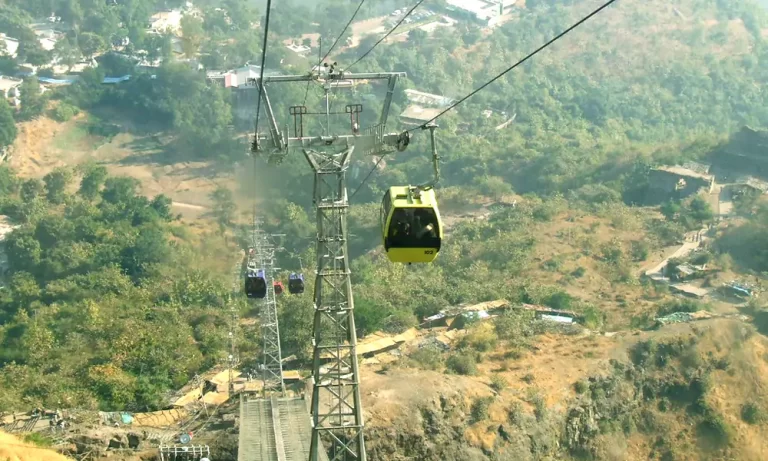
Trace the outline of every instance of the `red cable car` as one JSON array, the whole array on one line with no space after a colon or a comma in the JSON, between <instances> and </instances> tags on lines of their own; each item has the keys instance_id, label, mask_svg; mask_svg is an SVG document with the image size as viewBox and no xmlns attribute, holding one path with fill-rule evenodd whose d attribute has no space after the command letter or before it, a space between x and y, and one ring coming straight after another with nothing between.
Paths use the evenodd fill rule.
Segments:
<instances>
[{"instance_id":1,"label":"red cable car","mask_svg":"<svg viewBox=\"0 0 768 461\"><path fill-rule=\"evenodd\" d=\"M278 295L282 294L284 290L284 287L282 283L278 281L273 284L275 294Z\"/></svg>"}]
</instances>

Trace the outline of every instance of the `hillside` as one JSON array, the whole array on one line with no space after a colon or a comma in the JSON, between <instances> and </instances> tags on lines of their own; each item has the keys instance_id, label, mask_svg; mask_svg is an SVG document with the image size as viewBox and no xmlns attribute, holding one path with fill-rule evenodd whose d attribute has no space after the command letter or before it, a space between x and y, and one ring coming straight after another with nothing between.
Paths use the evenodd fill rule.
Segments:
<instances>
[{"instance_id":1,"label":"hillside","mask_svg":"<svg viewBox=\"0 0 768 461\"><path fill-rule=\"evenodd\" d=\"M616 334L610 337L546 335L537 338L536 348L511 361L502 357L507 345L485 352L477 376L456 376L410 368L419 362L403 360L383 372L363 375L372 390L365 401L371 416L371 458L378 460L422 459L435 460L642 459L735 459L754 460L763 459L765 427L762 422L765 409L764 354L768 341L739 321L715 320L693 325L675 325L653 332ZM428 393L408 384L423 381Z\"/></svg>"},{"instance_id":2,"label":"hillside","mask_svg":"<svg viewBox=\"0 0 768 461\"><path fill-rule=\"evenodd\" d=\"M39 447L31 443L25 442L11 435L0 431L0 456L9 461L70 461L71 459L52 450Z\"/></svg>"},{"instance_id":3,"label":"hillside","mask_svg":"<svg viewBox=\"0 0 768 461\"><path fill-rule=\"evenodd\" d=\"M387 186L420 182L431 175L426 137L417 129L409 148L380 162L357 155L348 170L350 249L356 325L361 342L377 331L390 336L418 327L426 316L485 301L504 299L510 309L487 321L463 320L454 326L456 338L449 346L432 346L445 329L422 329L418 340L362 361L362 390L370 461L422 461L763 459L768 435L764 285L768 267L768 204L760 191L722 190L730 171L711 171L715 187L686 193L654 184L653 167L708 160L742 126L768 128L768 98L761 88L768 71L768 16L753 2L685 0L674 5L655 0L619 3L438 120L438 150L444 163L437 192L447 234L434 265L392 265L381 249L380 198ZM42 85L36 77L24 78L17 108L0 101L0 149L10 145L11 160L0 168L0 212L18 226L4 241L8 267L0 297L0 413L62 406L85 411L150 411L167 407L171 394L207 370L228 362L231 307L241 316L235 340L240 367L247 371L258 363L262 343L254 305L233 291L232 269L248 236L254 205L268 231L285 235L278 263L284 273L301 270L308 276L304 296L282 296L278 302L283 356L295 355L303 376L311 366L315 224L310 171L298 150L276 166L247 156L254 121L240 116L253 101L207 79L204 71L236 68L260 60L261 14L234 0L203 2L175 35L144 31L151 11L183 2L142 0L97 6L88 0L29 2L8 0L0 14L0 32L16 34L26 43L16 57L0 56L0 72L36 61L41 72L54 72L53 60L97 53L99 67L84 70L72 85ZM414 26L374 49L354 71L406 71L394 95L388 129L410 128L398 116L410 104L405 87L459 99L599 5L597 1L520 1L502 25L489 30L462 18L429 31ZM283 43L314 33L331 43L357 4L326 1L300 15L275 10L266 68L286 73L305 73L316 58L288 55ZM308 108L319 108L321 92L315 85L273 84L269 93L280 125L292 124L287 108L306 99ZM53 5L63 17L65 47L42 52L30 43L31 21ZM363 125L372 124L385 88L365 83L347 93L333 90L332 107L364 101ZM527 314L522 305L570 311L582 326L558 326ZM352 30L362 35L363 24L384 24L399 1L366 6ZM355 61L376 38L368 34L354 47L340 46L331 57L343 65ZM232 442L234 430L198 420L207 440ZM725 283L751 283L755 295L737 299ZM163 64L154 67L132 63L142 48ZM695 269L687 280L659 279L683 266ZM348 133L347 113L332 119L329 129ZM105 85L104 77L130 73L131 79ZM659 327L658 318L684 319L684 323ZM211 458L231 459L234 445ZM692 314L731 317L689 321ZM447 15L443 2L423 6ZM306 123L307 132L321 128L317 118ZM124 35L131 45L108 45ZM645 273L667 263L668 273ZM733 211L722 212L720 204L727 199Z\"/></svg>"}]
</instances>

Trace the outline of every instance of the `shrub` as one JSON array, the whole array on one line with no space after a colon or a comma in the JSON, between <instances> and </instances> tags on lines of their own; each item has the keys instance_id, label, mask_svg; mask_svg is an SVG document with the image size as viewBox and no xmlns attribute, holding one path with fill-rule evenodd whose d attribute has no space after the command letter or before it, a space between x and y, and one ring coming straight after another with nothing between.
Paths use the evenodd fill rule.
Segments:
<instances>
[{"instance_id":1,"label":"shrub","mask_svg":"<svg viewBox=\"0 0 768 461\"><path fill-rule=\"evenodd\" d=\"M502 391L506 387L508 383L504 377L498 374L493 374L490 381L490 386L494 391L498 392Z\"/></svg>"},{"instance_id":2,"label":"shrub","mask_svg":"<svg viewBox=\"0 0 768 461\"><path fill-rule=\"evenodd\" d=\"M473 424L487 419L489 415L489 407L493 400L493 397L481 397L474 400L471 406L471 410L470 414L471 416L470 423Z\"/></svg>"},{"instance_id":3,"label":"shrub","mask_svg":"<svg viewBox=\"0 0 768 461\"><path fill-rule=\"evenodd\" d=\"M65 122L69 120L73 117L79 114L79 108L68 103L62 102L55 108L51 110L50 116L55 120L61 122Z\"/></svg>"},{"instance_id":4,"label":"shrub","mask_svg":"<svg viewBox=\"0 0 768 461\"><path fill-rule=\"evenodd\" d=\"M519 427L521 427L525 421L525 414L523 406L520 402L514 402L508 411L508 418L511 423Z\"/></svg>"},{"instance_id":5,"label":"shrub","mask_svg":"<svg viewBox=\"0 0 768 461\"><path fill-rule=\"evenodd\" d=\"M440 352L434 348L421 348L412 352L408 357L419 364L421 368L431 370L436 370L442 367L443 363L443 358Z\"/></svg>"},{"instance_id":6,"label":"shrub","mask_svg":"<svg viewBox=\"0 0 768 461\"><path fill-rule=\"evenodd\" d=\"M741 416L742 420L749 424L755 425L759 424L765 420L765 415L763 411L758 404L752 402L748 402L743 405L741 409Z\"/></svg>"},{"instance_id":7,"label":"shrub","mask_svg":"<svg viewBox=\"0 0 768 461\"><path fill-rule=\"evenodd\" d=\"M588 390L589 386L587 382L582 380L575 382L573 386L576 393L578 394L582 394Z\"/></svg>"},{"instance_id":8,"label":"shrub","mask_svg":"<svg viewBox=\"0 0 768 461\"><path fill-rule=\"evenodd\" d=\"M498 338L495 332L491 330L492 326L488 324L481 324L474 328L464 338L463 337L459 347L467 347L479 352L486 352L492 349L496 345Z\"/></svg>"},{"instance_id":9,"label":"shrub","mask_svg":"<svg viewBox=\"0 0 768 461\"><path fill-rule=\"evenodd\" d=\"M448 370L454 373L462 375L475 375L477 372L477 363L473 354L465 353L457 353L452 355L447 359L446 364Z\"/></svg>"}]
</instances>

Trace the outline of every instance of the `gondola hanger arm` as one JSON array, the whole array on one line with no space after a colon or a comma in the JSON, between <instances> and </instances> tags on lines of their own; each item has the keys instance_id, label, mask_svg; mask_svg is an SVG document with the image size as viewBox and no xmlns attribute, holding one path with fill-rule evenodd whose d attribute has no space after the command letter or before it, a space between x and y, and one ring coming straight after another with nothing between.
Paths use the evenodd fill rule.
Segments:
<instances>
[{"instance_id":1,"label":"gondola hanger arm","mask_svg":"<svg viewBox=\"0 0 768 461\"><path fill-rule=\"evenodd\" d=\"M433 122L428 123L420 127L424 130L429 130L430 132L431 150L434 175L432 181L418 186L419 189L424 190L432 189L440 180L440 175L439 164L440 158L437 153L435 138L435 131L439 126Z\"/></svg>"}]
</instances>

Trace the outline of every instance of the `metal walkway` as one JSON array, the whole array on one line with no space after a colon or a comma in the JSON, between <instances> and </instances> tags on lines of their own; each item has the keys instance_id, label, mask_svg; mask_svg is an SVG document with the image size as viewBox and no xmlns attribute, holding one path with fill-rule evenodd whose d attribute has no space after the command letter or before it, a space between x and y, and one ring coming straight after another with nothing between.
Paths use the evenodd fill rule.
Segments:
<instances>
[{"instance_id":1,"label":"metal walkway","mask_svg":"<svg viewBox=\"0 0 768 461\"><path fill-rule=\"evenodd\" d=\"M240 408L240 424L238 461L307 461L309 457L311 434L311 422L307 409L305 400L298 398L279 398L273 397L269 400L248 398L245 394L241 399ZM327 456L322 452L320 461L328 461Z\"/></svg>"}]
</instances>

